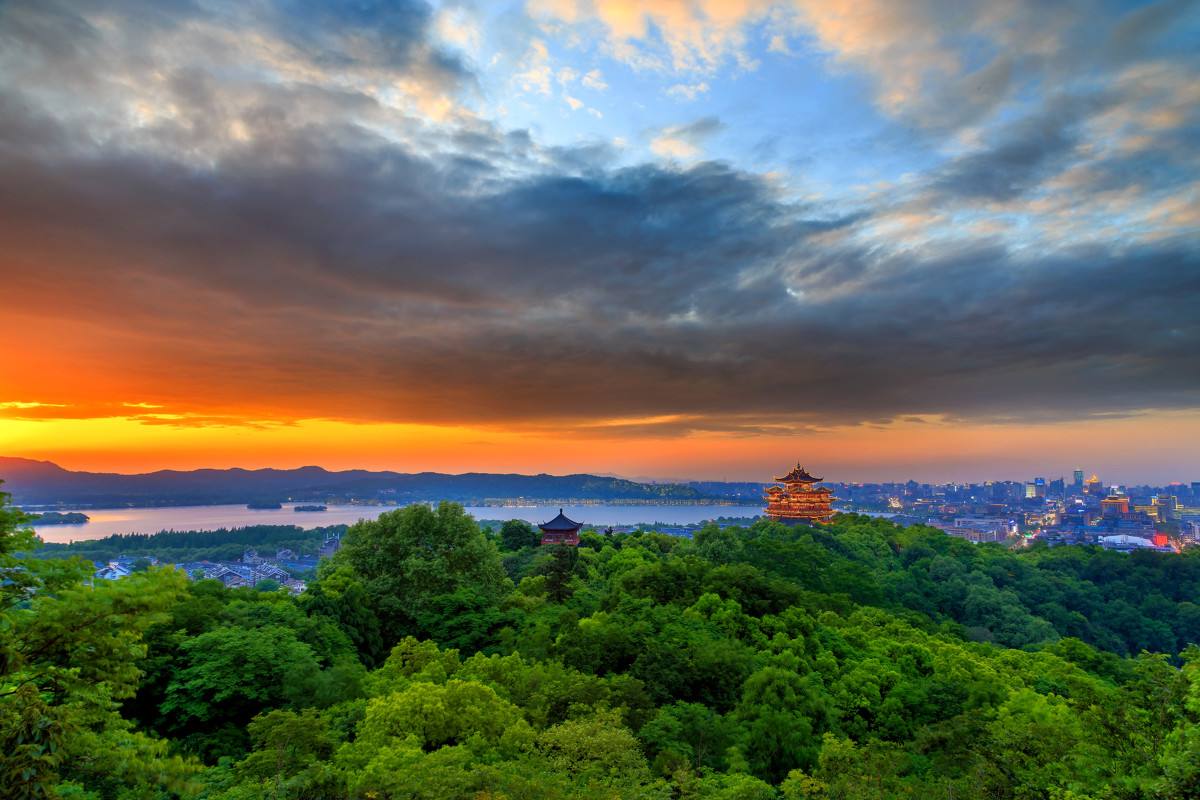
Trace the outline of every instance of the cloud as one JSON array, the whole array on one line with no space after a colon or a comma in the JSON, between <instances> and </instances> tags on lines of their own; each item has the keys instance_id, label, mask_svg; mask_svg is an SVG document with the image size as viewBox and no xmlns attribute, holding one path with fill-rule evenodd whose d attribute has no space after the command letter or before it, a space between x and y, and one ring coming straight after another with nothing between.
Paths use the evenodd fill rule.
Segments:
<instances>
[{"instance_id":1,"label":"cloud","mask_svg":"<svg viewBox=\"0 0 1200 800\"><path fill-rule=\"evenodd\" d=\"M587 3L558 0L548 2L540 1L528 3L528 12L537 20L591 26L599 32L611 54L638 68L711 71L730 57L748 67L750 60L744 54L745 34L743 28L748 22L762 19L770 9L770 4L756 0L722 0L700 4L680 2L644 3L633 0L605 0Z\"/></svg>"},{"instance_id":2,"label":"cloud","mask_svg":"<svg viewBox=\"0 0 1200 800\"><path fill-rule=\"evenodd\" d=\"M459 6L440 9L434 17L433 29L438 39L444 43L469 53L478 53L482 40L482 33L478 21L467 8Z\"/></svg>"},{"instance_id":3,"label":"cloud","mask_svg":"<svg viewBox=\"0 0 1200 800\"><path fill-rule=\"evenodd\" d=\"M717 117L702 117L688 124L663 128L654 135L650 143L651 152L661 157L686 160L695 158L700 154L703 143L722 129L723 125Z\"/></svg>"},{"instance_id":4,"label":"cloud","mask_svg":"<svg viewBox=\"0 0 1200 800\"><path fill-rule=\"evenodd\" d=\"M522 58L519 67L520 71L514 75L514 79L525 92L534 92L546 95L550 94L553 72L549 63L550 59L547 46L543 41L536 39L530 43L528 50Z\"/></svg>"},{"instance_id":5,"label":"cloud","mask_svg":"<svg viewBox=\"0 0 1200 800\"><path fill-rule=\"evenodd\" d=\"M675 84L671 86L666 90L667 94L678 99L689 101L693 101L699 96L708 92L710 87L707 82L702 81L694 84Z\"/></svg>"},{"instance_id":6,"label":"cloud","mask_svg":"<svg viewBox=\"0 0 1200 800\"><path fill-rule=\"evenodd\" d=\"M744 71L757 67L753 44L765 38L768 53L795 54L787 41L806 42L807 48L826 55L832 66L866 75L872 82L878 106L889 115L932 130L954 130L991 118L1006 104L1022 102L1022 89L1059 83L1078 74L1101 75L1146 55L1160 40L1176 31L1193 31L1200 5L1192 0L1160 0L1122 14L1100 13L1087 4L1049 4L1028 0L999 3L976 0L949 3L939 0L722 0L702 3L641 3L630 0L600 0L588 2L531 2L528 12L537 20L549 20L600 37L608 54L636 68L705 76L731 64ZM1187 34L1182 34L1180 48L1186 48Z\"/></svg>"},{"instance_id":7,"label":"cloud","mask_svg":"<svg viewBox=\"0 0 1200 800\"><path fill-rule=\"evenodd\" d=\"M1021 119L1001 129L994 134L995 141L983 148L950 160L937 170L931 188L959 198L981 198L1004 201L1024 195L1050 175L1062 170L1069 161L1068 157L1081 141L1075 129L1086 114L1085 108L1098 102L1091 98L1058 98L1050 99L1043 113Z\"/></svg>"},{"instance_id":8,"label":"cloud","mask_svg":"<svg viewBox=\"0 0 1200 800\"><path fill-rule=\"evenodd\" d=\"M596 68L587 72L583 77L581 82L585 86L596 91L603 91L609 88L605 80L601 71Z\"/></svg>"},{"instance_id":9,"label":"cloud","mask_svg":"<svg viewBox=\"0 0 1200 800\"><path fill-rule=\"evenodd\" d=\"M31 2L0 10L0 46L0 67L0 279L8 348L5 416L132 415L148 424L197 425L318 418L624 431L760 433L921 417L1004 421L1129 414L1145 408L1200 408L1200 260L1194 238L1195 122L1186 80L1128 64L1111 85L1073 88L980 134L904 180L835 202L725 163L694 160L724 123L711 116L648 133L657 152L685 163L622 161L611 144L547 147L534 135L453 110L434 120L408 99L472 90L464 65L437 51L427 7L407 5L409 25L375 11L330 20L323 5L299 22L251 7L252 37L231 20L186 4L113 5L101 26L96 6ZM1121 181L1134 190L1113 224ZM527 65L550 68L544 43ZM1023 237L964 232L1014 229ZM1142 46L1131 32L1121 51Z\"/></svg>"}]
</instances>

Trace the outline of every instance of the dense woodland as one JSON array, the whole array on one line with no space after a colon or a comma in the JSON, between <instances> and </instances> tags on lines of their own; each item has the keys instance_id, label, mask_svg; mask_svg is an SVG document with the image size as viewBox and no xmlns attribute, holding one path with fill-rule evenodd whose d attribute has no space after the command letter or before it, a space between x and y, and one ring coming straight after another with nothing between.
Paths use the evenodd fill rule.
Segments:
<instances>
[{"instance_id":1,"label":"dense woodland","mask_svg":"<svg viewBox=\"0 0 1200 800\"><path fill-rule=\"evenodd\" d=\"M271 556L279 549L290 549L295 553L314 554L329 535L345 533L345 524L305 529L292 525L254 525L239 528L208 531L163 531L152 534L117 534L97 539L75 541L68 543L46 543L26 555L44 558L61 558L75 556L97 562L109 561L119 556L153 558L166 563L207 560L216 561L231 561L240 559L248 548L257 549L262 555Z\"/></svg>"},{"instance_id":2,"label":"dense woodland","mask_svg":"<svg viewBox=\"0 0 1200 800\"><path fill-rule=\"evenodd\" d=\"M486 533L458 505L412 506L351 527L341 549L302 596L226 588L160 568L89 586L90 563L16 556L31 543L16 509L0 507L0 796L16 798L480 798L709 798L727 800L893 798L1183 798L1200 796L1200 648L1200 553L1123 555L1082 548L1011 550L952 539L935 530L849 515L816 529L759 522L747 528L705 528L691 540L649 533L608 536L585 533L580 549L537 547L534 529L517 521Z\"/></svg>"}]
</instances>

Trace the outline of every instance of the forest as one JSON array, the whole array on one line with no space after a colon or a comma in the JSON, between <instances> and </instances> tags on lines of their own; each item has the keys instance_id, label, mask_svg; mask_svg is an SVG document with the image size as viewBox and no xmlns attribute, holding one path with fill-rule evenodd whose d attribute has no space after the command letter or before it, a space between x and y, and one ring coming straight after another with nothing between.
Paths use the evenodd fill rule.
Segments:
<instances>
[{"instance_id":1,"label":"forest","mask_svg":"<svg viewBox=\"0 0 1200 800\"><path fill-rule=\"evenodd\" d=\"M1195 798L1200 792L1200 552L1117 554L1077 547L1012 549L955 540L936 530L846 514L812 529L761 521L744 528L708 526L689 539L650 532L610 535L584 531L580 548L539 547L535 529L519 521L484 530L455 503L409 506L353 526L303 595L230 589L161 567L95 585L82 558L27 558L33 540L20 510L0 502L0 797L105 800L315 798L767 800Z\"/></svg>"},{"instance_id":2,"label":"forest","mask_svg":"<svg viewBox=\"0 0 1200 800\"><path fill-rule=\"evenodd\" d=\"M314 554L328 536L344 534L346 525L335 525L306 529L293 525L254 525L237 528L208 531L162 531L151 534L116 534L96 539L79 540L68 543L46 543L21 555L45 558L62 558L74 556L101 563L122 556L140 558L152 558L162 562L176 562L210 560L225 561L240 559L247 548L258 549L269 555L277 550L287 548L296 553Z\"/></svg>"}]
</instances>

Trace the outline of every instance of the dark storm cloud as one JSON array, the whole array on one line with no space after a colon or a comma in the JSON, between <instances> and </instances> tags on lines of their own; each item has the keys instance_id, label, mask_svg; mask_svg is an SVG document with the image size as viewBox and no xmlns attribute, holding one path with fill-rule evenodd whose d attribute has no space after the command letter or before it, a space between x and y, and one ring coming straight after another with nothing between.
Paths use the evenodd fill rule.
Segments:
<instances>
[{"instance_id":1,"label":"dark storm cloud","mask_svg":"<svg viewBox=\"0 0 1200 800\"><path fill-rule=\"evenodd\" d=\"M524 131L505 131L480 120L450 123L431 134L423 121L404 120L381 133L379 100L354 86L299 80L225 80L216 68L169 62L157 93L176 112L126 132L58 103L59 77L7 88L0 95L0 230L6 303L27 316L86 322L133 397L182 399L219 420L223 409L253 406L268 416L455 422L633 419L609 432L716 430L747 434L929 414L998 419L1106 414L1200 405L1200 263L1194 243L1171 239L1032 251L994 243L891 247L862 234L888 207L844 209L788 200L767 179L721 164L617 166L607 145L543 149ZM1100 106L1075 99L1007 127L989 147L947 163L919 181L917 188L942 202L1019 199L1059 172ZM266 30L314 49L337 70L347 55L331 27L380 37L366 49L371 63L469 83L427 40L429 9L413 3L330 18L324 4L274 5L281 17ZM22 7L17 17L52 51L51 30L65 37L74 25ZM147 25L168 27L196 8L183 4L149 10ZM704 118L672 134L701 139L721 128L716 118ZM96 63L128 63L96 44ZM0 11L0 29L13 42L13 21Z\"/></svg>"},{"instance_id":2,"label":"dark storm cloud","mask_svg":"<svg viewBox=\"0 0 1200 800\"><path fill-rule=\"evenodd\" d=\"M1164 35L1177 32L1182 34L1184 48L1191 35L1181 25L1188 17L1196 15L1200 8L1200 3L1195 0L1161 0L1131 11L1114 26L1106 46L1101 52L1109 59L1127 61L1142 56L1151 51L1152 45Z\"/></svg>"},{"instance_id":3,"label":"dark storm cloud","mask_svg":"<svg viewBox=\"0 0 1200 800\"><path fill-rule=\"evenodd\" d=\"M419 72L425 78L449 84L473 81L473 75L459 57L429 46L429 31L433 16L430 5L422 0L367 0L363 2L345 2L341 0L277 0L272 11L275 30L283 32L298 48L321 54L314 61L324 69L336 71L366 60L389 68Z\"/></svg>"},{"instance_id":4,"label":"dark storm cloud","mask_svg":"<svg viewBox=\"0 0 1200 800\"><path fill-rule=\"evenodd\" d=\"M1104 99L1093 97L1057 97L1050 100L1041 112L1006 126L996 133L992 146L952 160L934 173L930 185L933 190L969 199L976 198L1003 201L1019 197L1040 184L1047 177L1063 169L1065 159L1080 141L1076 127L1105 103Z\"/></svg>"}]
</instances>

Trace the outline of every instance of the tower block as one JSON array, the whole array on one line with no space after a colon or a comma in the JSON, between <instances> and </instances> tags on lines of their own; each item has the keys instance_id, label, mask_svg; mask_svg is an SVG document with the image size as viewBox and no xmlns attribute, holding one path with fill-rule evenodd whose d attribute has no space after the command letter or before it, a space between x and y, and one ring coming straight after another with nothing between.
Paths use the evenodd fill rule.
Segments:
<instances>
[{"instance_id":1,"label":"tower block","mask_svg":"<svg viewBox=\"0 0 1200 800\"><path fill-rule=\"evenodd\" d=\"M769 518L788 524L823 522L829 522L835 513L832 508L833 497L831 489L816 486L823 478L811 476L802 466L798 465L785 476L773 478L784 486L772 486L766 489L764 497L767 503L766 514Z\"/></svg>"}]
</instances>

